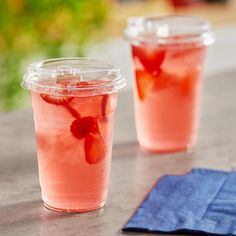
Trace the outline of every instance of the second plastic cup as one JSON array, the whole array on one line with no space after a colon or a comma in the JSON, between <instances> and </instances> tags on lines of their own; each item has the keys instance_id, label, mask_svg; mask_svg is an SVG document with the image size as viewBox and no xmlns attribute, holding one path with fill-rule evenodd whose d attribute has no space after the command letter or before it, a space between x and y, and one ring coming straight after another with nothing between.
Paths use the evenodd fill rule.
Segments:
<instances>
[{"instance_id":1,"label":"second plastic cup","mask_svg":"<svg viewBox=\"0 0 236 236\"><path fill-rule=\"evenodd\" d=\"M134 92L135 114L137 135L139 143L144 149L155 152L172 152L191 149L196 141L198 127L199 107L199 103L201 95L202 85L203 69L206 47L211 44L214 40L210 25L205 21L199 18L187 16L178 16L174 15L154 18L136 17L130 18L125 32L125 36L131 43L136 82Z\"/></svg>"},{"instance_id":2,"label":"second plastic cup","mask_svg":"<svg viewBox=\"0 0 236 236\"><path fill-rule=\"evenodd\" d=\"M117 91L125 85L125 80L118 69L114 69L112 66L96 60L75 58L67 58L63 59L54 59L38 62L30 65L22 83L23 87L31 89L32 104L34 116L37 147L37 151L40 182L44 204L48 208L57 211L82 212L93 210L102 207L106 201L111 159L114 115L117 101Z\"/></svg>"}]
</instances>

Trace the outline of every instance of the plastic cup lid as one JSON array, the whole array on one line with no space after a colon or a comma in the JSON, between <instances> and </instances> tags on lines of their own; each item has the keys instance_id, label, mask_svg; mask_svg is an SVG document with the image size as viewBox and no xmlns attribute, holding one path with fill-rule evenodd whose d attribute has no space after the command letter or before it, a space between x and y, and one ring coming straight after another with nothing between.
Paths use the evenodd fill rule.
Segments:
<instances>
[{"instance_id":1,"label":"plastic cup lid","mask_svg":"<svg viewBox=\"0 0 236 236\"><path fill-rule=\"evenodd\" d=\"M133 43L139 43L162 44L174 45L179 44L196 44L209 45L213 43L215 38L213 33L211 27L210 23L203 19L198 17L179 15L165 15L167 16L155 17L132 17L128 18L127 26L124 33L126 39Z\"/></svg>"},{"instance_id":2,"label":"plastic cup lid","mask_svg":"<svg viewBox=\"0 0 236 236\"><path fill-rule=\"evenodd\" d=\"M92 96L102 94L112 93L117 91L125 86L126 82L125 77L121 73L120 69L115 68L111 65L97 60L86 58L57 58L53 59L50 59L33 63L29 65L26 73L21 84L25 88L37 92L60 95L67 93L68 96Z\"/></svg>"}]
</instances>

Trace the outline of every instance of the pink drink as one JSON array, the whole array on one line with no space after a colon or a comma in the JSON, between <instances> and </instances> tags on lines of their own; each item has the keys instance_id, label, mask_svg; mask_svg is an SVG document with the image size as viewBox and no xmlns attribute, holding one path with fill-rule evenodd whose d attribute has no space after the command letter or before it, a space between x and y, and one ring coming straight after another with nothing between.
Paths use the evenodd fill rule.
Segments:
<instances>
[{"instance_id":1,"label":"pink drink","mask_svg":"<svg viewBox=\"0 0 236 236\"><path fill-rule=\"evenodd\" d=\"M96 63L89 69L85 67L83 72L77 71L84 75L59 75L52 80L48 78L40 81L40 77L37 82L43 84L44 88L40 91L32 88L30 82L33 80L28 73L27 77L28 81L24 80L24 85L31 89L32 104L34 115L40 183L42 191L42 196L45 206L50 209L58 211L68 211L83 212L93 210L104 206L107 196L111 158L114 115L117 102L117 89L123 85L116 85L111 80L109 88L105 86L111 79L106 71L100 72L102 76L96 72L92 75L90 71L95 70L94 66L99 62L87 60L87 63ZM57 59L50 62L58 67L58 63L69 65L75 64L82 70L84 66L80 59L75 59L61 60ZM50 93L45 93L46 90L53 84L54 87ZM93 80L85 80L81 81L81 78L92 77L93 75ZM58 86L57 94L51 92ZM104 90L99 90L102 86Z\"/></svg>"},{"instance_id":2,"label":"pink drink","mask_svg":"<svg viewBox=\"0 0 236 236\"><path fill-rule=\"evenodd\" d=\"M138 140L141 146L147 150L155 152L171 152L191 149L195 142L197 135L199 115L199 103L201 94L203 66L207 42L199 41L201 35L187 32L191 29L192 21L201 21L197 18L173 16L170 17L156 18L135 18L127 28L134 34L134 28L142 28L136 31L137 36L127 34L131 39L132 53L135 71L135 78L136 80L134 92L135 113L137 134ZM158 33L169 36L158 36ZM182 30L179 34L178 30ZM133 31L130 30L131 26Z\"/></svg>"}]
</instances>

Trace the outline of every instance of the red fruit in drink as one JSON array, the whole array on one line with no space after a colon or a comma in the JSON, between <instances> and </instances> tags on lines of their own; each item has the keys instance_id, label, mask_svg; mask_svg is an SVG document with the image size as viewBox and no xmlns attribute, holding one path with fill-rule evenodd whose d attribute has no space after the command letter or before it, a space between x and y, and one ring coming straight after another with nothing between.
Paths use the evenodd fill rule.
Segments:
<instances>
[{"instance_id":1,"label":"red fruit in drink","mask_svg":"<svg viewBox=\"0 0 236 236\"><path fill-rule=\"evenodd\" d=\"M85 139L84 147L85 151L85 158L88 164L95 164L99 162L104 158L106 151L105 143L99 133L94 134L90 133Z\"/></svg>"},{"instance_id":2,"label":"red fruit in drink","mask_svg":"<svg viewBox=\"0 0 236 236\"><path fill-rule=\"evenodd\" d=\"M111 94L107 94L103 95L102 102L102 116L104 116L109 113L115 110L117 102L117 94L115 93Z\"/></svg>"},{"instance_id":3,"label":"red fruit in drink","mask_svg":"<svg viewBox=\"0 0 236 236\"><path fill-rule=\"evenodd\" d=\"M74 137L78 139L82 139L84 138L88 135L93 132L95 133L98 132L98 128L97 121L96 119L90 116L87 117L79 118L73 121L70 127L71 132Z\"/></svg>"},{"instance_id":4,"label":"red fruit in drink","mask_svg":"<svg viewBox=\"0 0 236 236\"><path fill-rule=\"evenodd\" d=\"M133 58L137 57L143 66L146 71L151 74L156 75L160 72L161 68L161 64L163 63L165 56L165 51L162 49L158 48L154 48L150 47L150 48L147 47L135 46L133 44L132 48Z\"/></svg>"},{"instance_id":5,"label":"red fruit in drink","mask_svg":"<svg viewBox=\"0 0 236 236\"><path fill-rule=\"evenodd\" d=\"M78 77L72 76L62 76L64 77L59 77L57 80L57 84L55 85L63 89L64 87L65 89L66 90L61 92L65 94L68 93L67 88L69 86L74 86L80 88L90 84L89 83L84 81L82 81L76 82L80 79ZM45 94L41 94L42 99L48 103L56 105L64 105L69 103L73 98L74 97L67 96L63 96L65 95L60 96Z\"/></svg>"},{"instance_id":6,"label":"red fruit in drink","mask_svg":"<svg viewBox=\"0 0 236 236\"><path fill-rule=\"evenodd\" d=\"M89 85L90 85L90 83L85 81L81 81L76 83L76 87L80 88L85 87Z\"/></svg>"},{"instance_id":7,"label":"red fruit in drink","mask_svg":"<svg viewBox=\"0 0 236 236\"><path fill-rule=\"evenodd\" d=\"M154 77L147 73L147 72L139 70L136 70L136 84L138 93L140 100L144 100L144 99L149 91L151 90L153 84L154 78Z\"/></svg>"},{"instance_id":8,"label":"red fruit in drink","mask_svg":"<svg viewBox=\"0 0 236 236\"><path fill-rule=\"evenodd\" d=\"M153 87L154 90L159 90L167 88L175 84L179 80L177 80L175 75L170 74L163 71L161 71L158 76L154 78Z\"/></svg>"},{"instance_id":9,"label":"red fruit in drink","mask_svg":"<svg viewBox=\"0 0 236 236\"><path fill-rule=\"evenodd\" d=\"M73 98L74 97L66 96L60 96L45 94L40 94L41 98L48 103L56 105L64 105L69 103Z\"/></svg>"},{"instance_id":10,"label":"red fruit in drink","mask_svg":"<svg viewBox=\"0 0 236 236\"><path fill-rule=\"evenodd\" d=\"M102 116L105 116L107 112L107 108L108 104L109 96L110 95L106 94L103 96L102 103Z\"/></svg>"},{"instance_id":11,"label":"red fruit in drink","mask_svg":"<svg viewBox=\"0 0 236 236\"><path fill-rule=\"evenodd\" d=\"M199 76L197 72L198 71L193 71L189 73L185 76L186 77L182 79L181 83L181 87L184 94L188 96L192 96L194 92L197 82L197 80Z\"/></svg>"}]
</instances>

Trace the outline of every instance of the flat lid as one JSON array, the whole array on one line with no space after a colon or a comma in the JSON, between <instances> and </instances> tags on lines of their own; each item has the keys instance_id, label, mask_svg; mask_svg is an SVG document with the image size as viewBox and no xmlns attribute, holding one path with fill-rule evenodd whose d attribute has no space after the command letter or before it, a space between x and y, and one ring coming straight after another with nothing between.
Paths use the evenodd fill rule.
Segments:
<instances>
[{"instance_id":1,"label":"flat lid","mask_svg":"<svg viewBox=\"0 0 236 236\"><path fill-rule=\"evenodd\" d=\"M69 96L82 96L102 94L115 92L126 85L126 81L124 77L121 73L120 69L115 68L111 65L97 60L85 58L56 58L54 59L50 59L33 63L28 66L27 72L24 76L22 83L22 87L38 92L52 94L65 94L65 90Z\"/></svg>"},{"instance_id":2,"label":"flat lid","mask_svg":"<svg viewBox=\"0 0 236 236\"><path fill-rule=\"evenodd\" d=\"M127 26L124 33L126 38L133 43L138 42L148 43L155 44L180 44L197 43L207 45L211 45L214 41L214 35L211 29L211 25L206 21L198 17L187 16L179 15L168 15L160 17L132 17L128 18Z\"/></svg>"}]
</instances>

